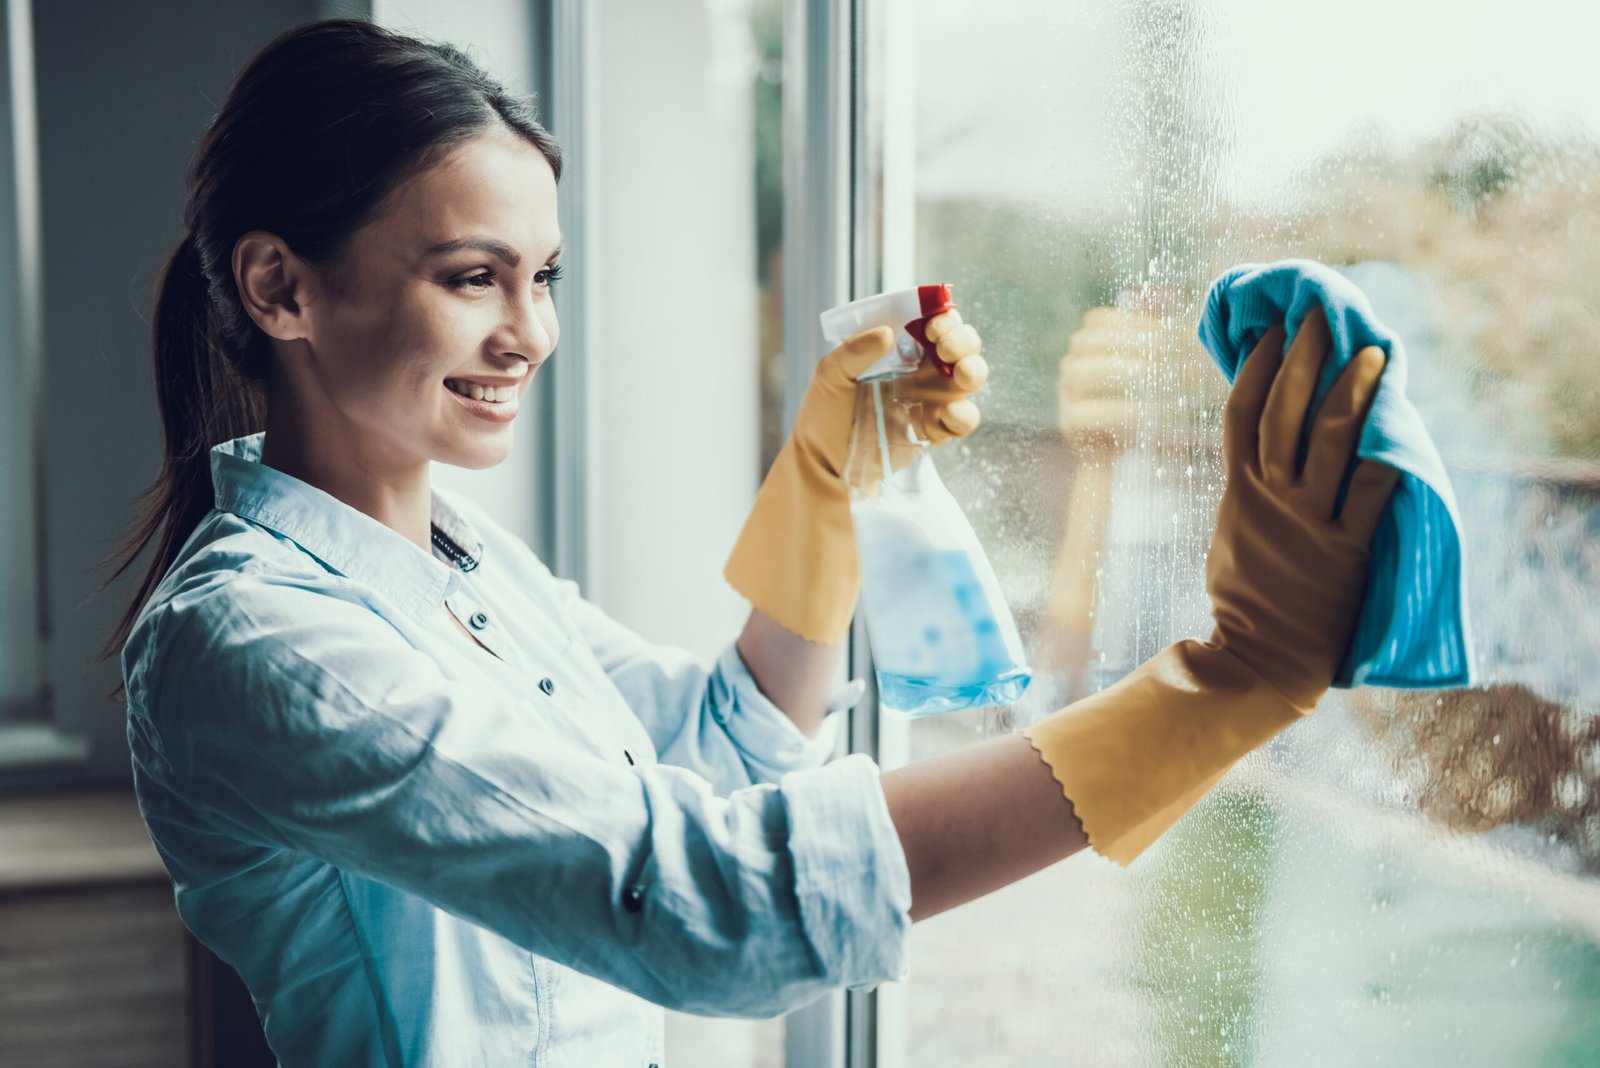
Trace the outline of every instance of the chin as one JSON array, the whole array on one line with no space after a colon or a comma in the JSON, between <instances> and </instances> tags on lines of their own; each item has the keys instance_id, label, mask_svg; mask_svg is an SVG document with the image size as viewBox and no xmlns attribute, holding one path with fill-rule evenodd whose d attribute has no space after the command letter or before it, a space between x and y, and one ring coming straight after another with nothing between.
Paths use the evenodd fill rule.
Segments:
<instances>
[{"instance_id":1,"label":"chin","mask_svg":"<svg viewBox=\"0 0 1600 1068\"><path fill-rule=\"evenodd\" d=\"M484 442L442 450L433 457L437 462L469 470L484 470L498 465L507 459L511 451L513 437L509 431L503 435L498 436L494 442Z\"/></svg>"}]
</instances>

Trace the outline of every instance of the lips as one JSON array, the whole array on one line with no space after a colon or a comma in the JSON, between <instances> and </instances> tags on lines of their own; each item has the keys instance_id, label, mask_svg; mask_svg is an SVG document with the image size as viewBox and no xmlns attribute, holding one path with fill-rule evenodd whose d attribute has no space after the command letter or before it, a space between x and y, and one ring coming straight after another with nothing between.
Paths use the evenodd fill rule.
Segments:
<instances>
[{"instance_id":1,"label":"lips","mask_svg":"<svg viewBox=\"0 0 1600 1068\"><path fill-rule=\"evenodd\" d=\"M514 388L508 388L509 400L495 401L466 395L447 383L445 389L447 394L471 414L494 423L509 423L515 418L520 407L520 396Z\"/></svg>"}]
</instances>

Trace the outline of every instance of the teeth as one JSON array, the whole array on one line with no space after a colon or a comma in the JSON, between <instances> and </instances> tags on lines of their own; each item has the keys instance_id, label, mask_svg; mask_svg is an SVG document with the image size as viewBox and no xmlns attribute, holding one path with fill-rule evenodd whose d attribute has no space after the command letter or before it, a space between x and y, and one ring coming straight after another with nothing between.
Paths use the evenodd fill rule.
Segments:
<instances>
[{"instance_id":1,"label":"teeth","mask_svg":"<svg viewBox=\"0 0 1600 1068\"><path fill-rule=\"evenodd\" d=\"M485 387L481 385L451 380L445 383L452 391L472 399L494 403L502 403L513 399L516 395L516 387L511 386L497 387Z\"/></svg>"}]
</instances>

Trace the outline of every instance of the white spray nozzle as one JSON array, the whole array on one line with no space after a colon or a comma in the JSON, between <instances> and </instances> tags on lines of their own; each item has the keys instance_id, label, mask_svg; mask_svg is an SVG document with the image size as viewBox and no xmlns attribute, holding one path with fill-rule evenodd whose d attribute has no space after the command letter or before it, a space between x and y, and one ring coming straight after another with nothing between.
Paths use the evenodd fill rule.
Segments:
<instances>
[{"instance_id":1,"label":"white spray nozzle","mask_svg":"<svg viewBox=\"0 0 1600 1068\"><path fill-rule=\"evenodd\" d=\"M924 341L922 326L926 319L954 307L949 285L924 285L868 297L827 310L820 315L821 329L827 342L834 346L857 333L878 326L887 326L895 331L895 349L858 376L858 382L899 376L914 371L922 361Z\"/></svg>"}]
</instances>

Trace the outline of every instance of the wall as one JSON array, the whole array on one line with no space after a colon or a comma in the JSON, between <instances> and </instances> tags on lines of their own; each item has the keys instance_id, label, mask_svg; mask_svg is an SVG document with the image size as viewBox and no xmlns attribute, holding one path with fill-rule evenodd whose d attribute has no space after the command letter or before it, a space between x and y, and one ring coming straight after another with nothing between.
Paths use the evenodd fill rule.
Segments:
<instances>
[{"instance_id":1,"label":"wall","mask_svg":"<svg viewBox=\"0 0 1600 1068\"><path fill-rule=\"evenodd\" d=\"M600 449L597 480L599 529L592 536L597 565L592 595L606 610L652 639L678 643L709 657L734 638L748 608L721 577L721 569L754 495L758 466L757 352L753 133L744 23L727 16L741 7L702 0L617 0L598 9L598 240L593 250L573 249L574 256L599 255L594 380Z\"/></svg>"},{"instance_id":2,"label":"wall","mask_svg":"<svg viewBox=\"0 0 1600 1068\"><path fill-rule=\"evenodd\" d=\"M105 575L93 569L117 544L138 492L159 469L160 437L151 377L147 316L155 280L167 254L182 236L183 171L237 64L284 29L320 14L312 0L267 0L222 6L193 0L149 0L133 5L51 0L34 4L43 252L43 595L51 610L44 665L60 726L89 736L95 777L122 778L128 774L122 707L104 697L118 682L118 665L91 659L131 597L131 579L95 595Z\"/></svg>"}]
</instances>

